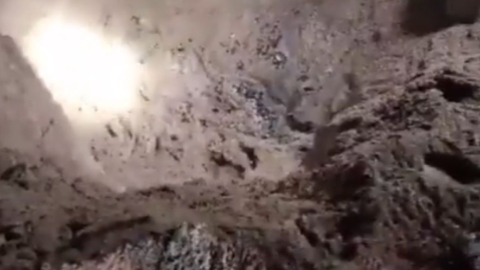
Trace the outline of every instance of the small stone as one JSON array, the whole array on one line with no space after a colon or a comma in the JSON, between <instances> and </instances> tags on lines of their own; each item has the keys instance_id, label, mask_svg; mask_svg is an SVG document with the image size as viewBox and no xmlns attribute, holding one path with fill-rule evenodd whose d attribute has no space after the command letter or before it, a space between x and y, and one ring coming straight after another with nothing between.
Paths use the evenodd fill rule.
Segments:
<instances>
[{"instance_id":1,"label":"small stone","mask_svg":"<svg viewBox=\"0 0 480 270\"><path fill-rule=\"evenodd\" d=\"M23 227L23 226L18 225L20 226L15 226L8 229L5 234L5 239L8 241L13 241L18 240L24 237L25 235L25 231Z\"/></svg>"},{"instance_id":2,"label":"small stone","mask_svg":"<svg viewBox=\"0 0 480 270\"><path fill-rule=\"evenodd\" d=\"M287 61L287 59L286 55L281 52L277 52L273 54L272 60L274 65L278 68L279 68L285 65Z\"/></svg>"}]
</instances>

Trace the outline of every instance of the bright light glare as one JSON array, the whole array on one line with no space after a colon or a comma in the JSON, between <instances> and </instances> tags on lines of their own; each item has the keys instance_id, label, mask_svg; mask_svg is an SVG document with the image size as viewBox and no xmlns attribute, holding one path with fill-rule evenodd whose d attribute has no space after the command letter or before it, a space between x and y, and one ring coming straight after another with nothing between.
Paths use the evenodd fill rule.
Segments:
<instances>
[{"instance_id":1,"label":"bright light glare","mask_svg":"<svg viewBox=\"0 0 480 270\"><path fill-rule=\"evenodd\" d=\"M138 88L139 72L139 67L132 52L125 46L94 32L83 26L59 18L40 21L32 30L28 36L24 45L24 51L40 77L51 92L55 100L61 104L69 116L78 117L96 117L96 113L92 115L91 112L103 113L110 116L127 112L134 107L137 100L136 86Z\"/></svg>"}]
</instances>

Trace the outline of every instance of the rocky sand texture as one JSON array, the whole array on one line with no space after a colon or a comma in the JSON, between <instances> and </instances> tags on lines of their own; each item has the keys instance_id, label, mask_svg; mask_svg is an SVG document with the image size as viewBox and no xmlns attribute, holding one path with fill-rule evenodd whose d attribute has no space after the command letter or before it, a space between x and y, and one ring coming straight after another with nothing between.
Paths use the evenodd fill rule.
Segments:
<instances>
[{"instance_id":1,"label":"rocky sand texture","mask_svg":"<svg viewBox=\"0 0 480 270\"><path fill-rule=\"evenodd\" d=\"M478 155L478 100L480 93L479 82L468 75L449 70L441 70L418 77L402 90L378 96L348 109L335 117L330 124L317 131L317 136L334 136L333 145L317 151L326 152L309 172L298 173L281 182L266 195L282 200L300 203L296 213L273 228L247 228L231 226L183 225L167 232L151 235L124 246L98 260L83 262L79 265L64 265L62 269L478 269L480 252L478 230L480 215L478 208L480 197L478 186L480 171Z\"/></svg>"},{"instance_id":2,"label":"rocky sand texture","mask_svg":"<svg viewBox=\"0 0 480 270\"><path fill-rule=\"evenodd\" d=\"M193 179L177 184L167 181L149 182L146 188L114 192L88 172L91 166L85 159L69 121L23 56L14 39L2 35L0 40L0 269L125 270L142 269L284 269L393 270L414 269L429 270L480 269L480 103L479 54L480 26L467 11L469 20L457 14L463 9L451 9L452 1L441 7L428 0L424 6L417 1L364 1L344 5L358 8L358 14L342 22L358 26L358 30L349 27L334 29L340 33L353 35L352 48L330 73L311 62L307 74L298 78L304 85L293 90L275 113L275 123L284 123L279 129L268 126L269 118L262 118L247 141L264 143L262 134L279 147L299 164L284 177L277 179L245 176L261 162L269 165L269 155L257 156L256 147L241 144L237 150L219 148L203 159L212 161L204 176L211 175L217 179ZM242 78L245 88L237 87L238 93L257 101L250 104L249 112L259 116L268 111L270 103L258 103L257 98L272 87L246 87L259 81ZM337 83L307 84L307 78L317 71L339 79ZM228 111L222 98L225 92L214 87L209 93L220 109ZM311 11L338 10L333 2L326 1ZM214 81L228 84L230 77L212 72L208 75ZM180 158L171 169L192 176L195 170L182 169ZM307 42L317 40L304 24ZM231 155L240 154L241 163L232 161ZM228 141L230 132L218 140ZM141 183L142 179L128 179L129 182ZM167 137L173 141L183 141L178 137ZM243 118L233 114L233 122Z\"/></svg>"}]
</instances>

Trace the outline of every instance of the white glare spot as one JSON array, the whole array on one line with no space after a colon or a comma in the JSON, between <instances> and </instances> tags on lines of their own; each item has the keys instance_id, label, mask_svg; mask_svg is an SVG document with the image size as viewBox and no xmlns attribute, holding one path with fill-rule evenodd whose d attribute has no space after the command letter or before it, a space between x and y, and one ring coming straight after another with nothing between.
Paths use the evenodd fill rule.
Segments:
<instances>
[{"instance_id":1,"label":"white glare spot","mask_svg":"<svg viewBox=\"0 0 480 270\"><path fill-rule=\"evenodd\" d=\"M98 113L102 113L108 117L126 112L134 108L137 98L136 87L138 86L139 72L138 65L132 52L125 46L107 38L79 24L71 23L61 18L43 20L36 24L25 40L24 51L40 77L51 92L55 100L60 103L70 117L99 117ZM95 119L72 119L87 121Z\"/></svg>"}]
</instances>

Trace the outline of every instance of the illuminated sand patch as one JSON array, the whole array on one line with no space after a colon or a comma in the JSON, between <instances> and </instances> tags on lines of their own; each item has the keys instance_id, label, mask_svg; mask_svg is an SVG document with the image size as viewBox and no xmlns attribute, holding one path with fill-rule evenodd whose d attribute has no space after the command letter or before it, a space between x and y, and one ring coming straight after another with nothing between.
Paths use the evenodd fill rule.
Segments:
<instances>
[{"instance_id":1,"label":"illuminated sand patch","mask_svg":"<svg viewBox=\"0 0 480 270\"><path fill-rule=\"evenodd\" d=\"M134 109L138 101L137 88L139 84L140 68L132 51L117 40L107 38L80 24L60 18L52 18L39 21L28 34L23 45L25 53L40 77L51 92L55 100L61 104L67 114L73 121L86 122L96 121L100 118L110 118Z\"/></svg>"}]
</instances>

